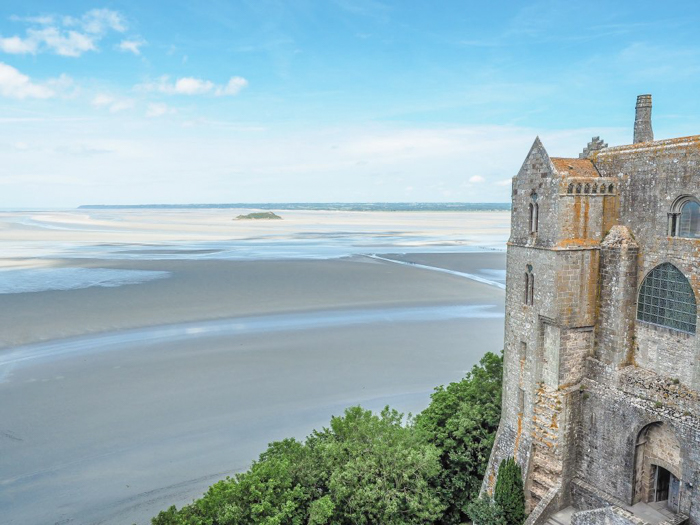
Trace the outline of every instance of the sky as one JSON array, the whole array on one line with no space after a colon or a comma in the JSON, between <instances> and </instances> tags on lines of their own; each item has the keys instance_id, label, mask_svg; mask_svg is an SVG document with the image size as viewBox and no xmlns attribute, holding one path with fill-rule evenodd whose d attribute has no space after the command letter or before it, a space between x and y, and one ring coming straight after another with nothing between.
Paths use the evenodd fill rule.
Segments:
<instances>
[{"instance_id":1,"label":"sky","mask_svg":"<svg viewBox=\"0 0 700 525\"><path fill-rule=\"evenodd\" d=\"M0 208L77 206L83 204L278 202L509 202L510 181L538 134L551 156L576 156L596 134L612 145L631 143L636 95L653 94L653 123L656 139L700 134L700 2L504 1L500 2L387 0L75 1L4 0L0 5Z\"/></svg>"}]
</instances>

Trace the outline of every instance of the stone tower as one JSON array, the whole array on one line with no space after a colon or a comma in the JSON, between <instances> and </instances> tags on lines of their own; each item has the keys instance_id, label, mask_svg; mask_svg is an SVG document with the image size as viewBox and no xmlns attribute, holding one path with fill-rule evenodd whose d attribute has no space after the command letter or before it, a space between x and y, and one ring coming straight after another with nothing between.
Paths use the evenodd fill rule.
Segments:
<instances>
[{"instance_id":1,"label":"stone tower","mask_svg":"<svg viewBox=\"0 0 700 525\"><path fill-rule=\"evenodd\" d=\"M645 95L640 95L637 97L634 130L634 138L633 143L650 142L654 140L651 120L652 100L651 95L647 94Z\"/></svg>"},{"instance_id":2,"label":"stone tower","mask_svg":"<svg viewBox=\"0 0 700 525\"><path fill-rule=\"evenodd\" d=\"M700 388L700 344L695 333L697 322L696 298L700 288L700 136L653 142L650 117L651 96L638 97L635 124L635 145L610 148L596 136L578 159L550 157L537 137L517 175L513 178L511 236L508 242L503 406L501 422L484 483L484 491L491 492L501 460L512 455L522 467L529 511L528 525L543 522L562 508L573 507L575 519L596 523L634 519L635 506L664 502L659 508L678 524L687 519L694 525L700 524Z\"/></svg>"}]
</instances>

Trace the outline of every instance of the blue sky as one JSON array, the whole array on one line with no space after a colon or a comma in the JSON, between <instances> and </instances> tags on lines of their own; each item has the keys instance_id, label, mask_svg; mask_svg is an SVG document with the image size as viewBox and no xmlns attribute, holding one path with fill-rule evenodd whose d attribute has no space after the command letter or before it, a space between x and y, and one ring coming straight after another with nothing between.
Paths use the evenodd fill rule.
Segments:
<instances>
[{"instance_id":1,"label":"blue sky","mask_svg":"<svg viewBox=\"0 0 700 525\"><path fill-rule=\"evenodd\" d=\"M120 203L386 201L508 201L510 180L537 134L553 156L576 156L595 134L612 144L630 143L636 94L653 93L656 138L700 134L700 5L694 2L619 2L495 2L383 0L152 2L5 1L0 11L0 207L68 207L86 203Z\"/></svg>"}]
</instances>

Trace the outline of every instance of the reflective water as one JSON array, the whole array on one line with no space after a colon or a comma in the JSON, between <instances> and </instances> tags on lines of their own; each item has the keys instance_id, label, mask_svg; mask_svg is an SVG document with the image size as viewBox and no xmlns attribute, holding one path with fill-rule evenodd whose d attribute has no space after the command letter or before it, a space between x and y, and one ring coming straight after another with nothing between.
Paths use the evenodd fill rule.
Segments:
<instances>
[{"instance_id":1,"label":"reflective water","mask_svg":"<svg viewBox=\"0 0 700 525\"><path fill-rule=\"evenodd\" d=\"M115 287L132 284L137 284L153 280L166 278L172 275L167 271L154 271L99 268L48 268L10 269L0 272L0 294L6 294L47 291L52 290L66 290L86 288L94 286L103 287Z\"/></svg>"}]
</instances>

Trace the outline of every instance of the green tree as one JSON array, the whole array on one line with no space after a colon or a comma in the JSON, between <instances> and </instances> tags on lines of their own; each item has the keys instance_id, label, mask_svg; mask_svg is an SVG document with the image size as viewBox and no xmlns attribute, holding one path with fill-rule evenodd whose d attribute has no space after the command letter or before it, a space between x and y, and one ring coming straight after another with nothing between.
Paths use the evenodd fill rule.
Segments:
<instances>
[{"instance_id":1,"label":"green tree","mask_svg":"<svg viewBox=\"0 0 700 525\"><path fill-rule=\"evenodd\" d=\"M502 511L508 525L522 525L525 519L525 509L524 492L521 467L511 456L500 463L497 479L494 491L494 502Z\"/></svg>"},{"instance_id":2,"label":"green tree","mask_svg":"<svg viewBox=\"0 0 700 525\"><path fill-rule=\"evenodd\" d=\"M467 506L478 494L487 465L500 419L503 363L502 357L488 352L463 380L444 387L438 387L433 394L431 404L417 418L417 426L427 440L438 448L442 467L435 489L446 510L439 523L448 524L460 524L468 520Z\"/></svg>"},{"instance_id":3,"label":"green tree","mask_svg":"<svg viewBox=\"0 0 700 525\"><path fill-rule=\"evenodd\" d=\"M328 523L349 524L397 524L424 523L433 521L441 515L443 507L431 487L440 470L438 452L435 447L425 442L414 430L410 421L408 425L402 425L403 415L386 407L379 416L357 406L346 410L344 417L333 417L329 428L313 434L308 441L310 447L321 450L325 465L329 465L331 474L328 484L329 494L336 510Z\"/></svg>"},{"instance_id":4,"label":"green tree","mask_svg":"<svg viewBox=\"0 0 700 525\"><path fill-rule=\"evenodd\" d=\"M509 519L501 505L477 500L467 509L467 502L477 495L488 460L500 416L502 358L493 354L486 354L462 381L435 390L429 407L414 420L404 420L403 415L387 407L379 415L358 407L348 408L342 417L332 417L329 427L312 433L303 443L292 439L272 443L249 470L212 485L203 497L179 509L171 507L152 519L153 525L365 525L380 523L387 525L436 523L441 524L460 524L474 513L480 525L520 525ZM508 509L514 513L515 507L507 497Z\"/></svg>"},{"instance_id":5,"label":"green tree","mask_svg":"<svg viewBox=\"0 0 700 525\"><path fill-rule=\"evenodd\" d=\"M436 521L444 509L432 488L440 469L438 450L415 433L411 422L404 426L402 414L387 408L378 416L357 406L346 410L344 416L332 418L330 427L313 433L303 444L291 439L271 444L249 471L214 484L202 498L178 510L172 507L151 520L154 525L277 525L371 524L380 523L389 525L430 523Z\"/></svg>"}]
</instances>

